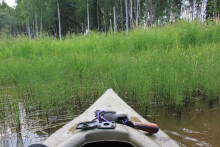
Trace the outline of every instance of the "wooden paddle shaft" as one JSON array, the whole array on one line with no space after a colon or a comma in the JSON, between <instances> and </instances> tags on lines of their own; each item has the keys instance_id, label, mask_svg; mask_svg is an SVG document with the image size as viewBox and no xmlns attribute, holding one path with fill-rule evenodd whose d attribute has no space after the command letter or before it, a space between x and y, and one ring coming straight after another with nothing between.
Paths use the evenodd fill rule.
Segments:
<instances>
[{"instance_id":1,"label":"wooden paddle shaft","mask_svg":"<svg viewBox=\"0 0 220 147\"><path fill-rule=\"evenodd\" d=\"M157 124L153 123L147 123L135 122L131 122L133 123L133 127L136 129L137 129L145 131L152 133L157 133L159 130L159 128Z\"/></svg>"}]
</instances>

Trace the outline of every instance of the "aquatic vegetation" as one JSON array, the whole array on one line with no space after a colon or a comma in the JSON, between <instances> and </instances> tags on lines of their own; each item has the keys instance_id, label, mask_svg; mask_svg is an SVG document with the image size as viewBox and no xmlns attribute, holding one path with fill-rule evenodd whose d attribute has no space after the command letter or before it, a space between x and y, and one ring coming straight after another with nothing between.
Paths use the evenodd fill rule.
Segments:
<instances>
[{"instance_id":1,"label":"aquatic vegetation","mask_svg":"<svg viewBox=\"0 0 220 147\"><path fill-rule=\"evenodd\" d=\"M148 105L154 104L167 106L180 107L185 103L191 101L192 97L201 96L205 96L210 99L219 97L220 79L220 25L205 25L194 22L192 23L181 21L171 25L167 25L160 27L142 29L144 28L135 29L127 34L123 32L117 33L102 33L92 32L87 36L70 36L60 41L54 38L40 38L36 40L31 40L25 37L19 38L0 38L0 72L0 87L15 86L17 98L23 102L27 110L33 109L30 106L37 105L44 113L46 118L51 114L55 114L67 109L70 114L75 107L84 107L97 98L109 87L113 89L123 97L128 97L139 104L141 108L145 109ZM2 94L0 106L2 110L2 104L10 100L2 100L5 98ZM0 116L4 118L5 114L1 111ZM11 104L16 105L15 100ZM15 120L19 120L18 115ZM1 94L4 88L1 88Z\"/></svg>"}]
</instances>

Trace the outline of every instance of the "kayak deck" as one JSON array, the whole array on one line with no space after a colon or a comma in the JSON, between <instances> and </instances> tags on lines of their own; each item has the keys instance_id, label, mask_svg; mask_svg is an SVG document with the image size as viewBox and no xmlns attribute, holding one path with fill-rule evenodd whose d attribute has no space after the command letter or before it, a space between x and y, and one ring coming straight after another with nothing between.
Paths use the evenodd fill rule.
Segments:
<instances>
[{"instance_id":1,"label":"kayak deck","mask_svg":"<svg viewBox=\"0 0 220 147\"><path fill-rule=\"evenodd\" d=\"M101 144L103 143L110 144L110 142L118 142L133 146L138 146L136 147L143 146L180 146L176 142L171 139L167 134L160 130L156 134L152 134L138 130L132 128L128 126L120 124L116 124L116 129L102 129L80 130L76 129L77 124L83 122L89 122L95 118L94 112L97 110L114 111L118 114L123 114L129 116L129 120L139 122L148 123L148 121L141 116L136 112L121 99L112 89L108 89L98 100L83 113L64 126L49 137L43 144L49 146L63 146L68 147L81 146L85 147L92 143L97 143Z\"/></svg>"}]
</instances>

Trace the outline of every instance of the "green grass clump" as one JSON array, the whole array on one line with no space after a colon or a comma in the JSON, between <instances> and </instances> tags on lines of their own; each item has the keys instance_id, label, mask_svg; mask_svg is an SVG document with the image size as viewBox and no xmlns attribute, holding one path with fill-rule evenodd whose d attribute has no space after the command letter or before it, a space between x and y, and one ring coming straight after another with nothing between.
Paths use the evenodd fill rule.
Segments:
<instances>
[{"instance_id":1,"label":"green grass clump","mask_svg":"<svg viewBox=\"0 0 220 147\"><path fill-rule=\"evenodd\" d=\"M166 25L162 27L148 28L144 30L140 28L130 31L128 35L123 32L114 34L108 33L109 34L91 32L89 36L76 36L72 38L68 37L64 38L61 42L53 38L40 38L36 40L30 40L27 38L14 38L10 39L2 38L0 40L1 47L0 48L0 86L17 86L19 94L21 98L28 106L36 104L48 113L53 112L58 112L64 109L72 109L74 105L85 105L85 103L79 104L76 100L88 101L92 101L103 93L109 86L123 97L128 97L138 102L143 108L153 103L177 107L182 106L185 102L189 102L191 98L200 95L207 95L209 99L219 97L220 79L220 25L206 25L181 21L171 25Z\"/></svg>"}]
</instances>

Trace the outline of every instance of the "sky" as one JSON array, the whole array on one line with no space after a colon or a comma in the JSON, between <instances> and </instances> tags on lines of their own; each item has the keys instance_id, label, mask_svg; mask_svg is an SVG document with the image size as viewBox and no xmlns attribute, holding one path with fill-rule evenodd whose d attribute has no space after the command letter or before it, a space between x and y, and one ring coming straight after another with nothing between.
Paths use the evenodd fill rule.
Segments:
<instances>
[{"instance_id":1,"label":"sky","mask_svg":"<svg viewBox=\"0 0 220 147\"><path fill-rule=\"evenodd\" d=\"M4 0L7 4L8 6L12 7L16 6L15 0ZM0 0L0 2L1 4L3 0Z\"/></svg>"}]
</instances>

